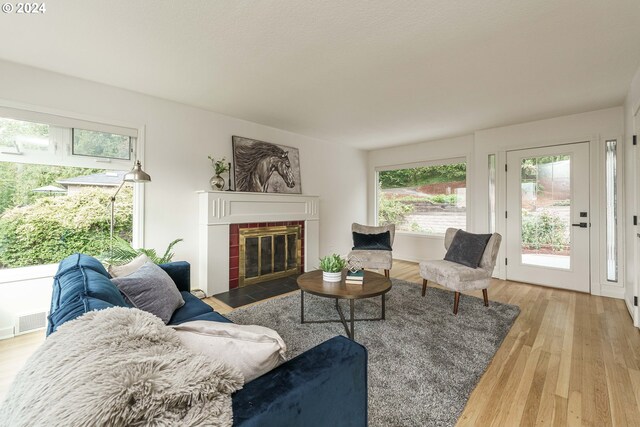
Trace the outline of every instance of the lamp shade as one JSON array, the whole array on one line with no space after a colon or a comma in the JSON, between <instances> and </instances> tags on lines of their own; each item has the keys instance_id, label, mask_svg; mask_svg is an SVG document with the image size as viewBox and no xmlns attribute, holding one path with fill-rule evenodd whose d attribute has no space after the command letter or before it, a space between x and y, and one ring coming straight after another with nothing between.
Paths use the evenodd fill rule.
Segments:
<instances>
[{"instance_id":1,"label":"lamp shade","mask_svg":"<svg viewBox=\"0 0 640 427\"><path fill-rule=\"evenodd\" d=\"M148 174L141 169L141 165L140 161L137 161L136 164L132 170L124 175L123 181L128 182L150 182L152 178Z\"/></svg>"}]
</instances>

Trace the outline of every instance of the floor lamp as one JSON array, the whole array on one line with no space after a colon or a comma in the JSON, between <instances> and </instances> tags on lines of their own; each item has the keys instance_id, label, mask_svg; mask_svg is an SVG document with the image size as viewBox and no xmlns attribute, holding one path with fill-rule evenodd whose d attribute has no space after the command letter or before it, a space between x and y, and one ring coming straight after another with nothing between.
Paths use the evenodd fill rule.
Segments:
<instances>
[{"instance_id":1,"label":"floor lamp","mask_svg":"<svg viewBox=\"0 0 640 427\"><path fill-rule=\"evenodd\" d=\"M141 163L138 159L133 169L124 175L122 182L116 191L111 197L110 237L110 262L112 262L113 254L114 227L115 225L115 205L116 197L126 182L143 183L151 182L151 177L141 169Z\"/></svg>"}]
</instances>

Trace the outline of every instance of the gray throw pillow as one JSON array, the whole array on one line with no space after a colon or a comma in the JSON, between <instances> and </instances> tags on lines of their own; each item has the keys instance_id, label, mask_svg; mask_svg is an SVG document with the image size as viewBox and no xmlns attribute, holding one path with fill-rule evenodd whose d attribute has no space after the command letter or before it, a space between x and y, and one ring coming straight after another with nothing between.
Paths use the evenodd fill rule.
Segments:
<instances>
[{"instance_id":1,"label":"gray throw pillow","mask_svg":"<svg viewBox=\"0 0 640 427\"><path fill-rule=\"evenodd\" d=\"M184 305L184 301L174 282L170 277L163 269L151 262L147 262L136 271L126 276L113 278L112 281L124 296L137 308L151 313L162 319L166 325L176 309Z\"/></svg>"},{"instance_id":2,"label":"gray throw pillow","mask_svg":"<svg viewBox=\"0 0 640 427\"><path fill-rule=\"evenodd\" d=\"M445 260L458 263L473 268L477 268L483 255L487 244L493 234L479 234L469 233L459 229L454 236L444 258Z\"/></svg>"}]
</instances>

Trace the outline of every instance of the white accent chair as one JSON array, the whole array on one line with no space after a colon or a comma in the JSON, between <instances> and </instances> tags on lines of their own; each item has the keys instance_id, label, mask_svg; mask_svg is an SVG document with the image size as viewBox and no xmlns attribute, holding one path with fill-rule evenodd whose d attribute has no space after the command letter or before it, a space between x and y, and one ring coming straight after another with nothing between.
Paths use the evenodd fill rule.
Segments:
<instances>
[{"instance_id":1,"label":"white accent chair","mask_svg":"<svg viewBox=\"0 0 640 427\"><path fill-rule=\"evenodd\" d=\"M499 233L493 233L487 244L478 267L476 269L446 260L423 261L419 263L420 274L423 279L422 297L425 297L428 281L434 282L454 291L455 292L453 314L457 315L460 297L460 293L465 291L483 289L484 306L488 306L488 298L487 289L490 284L498 253L502 237ZM445 235L444 246L448 250L454 236L458 230L454 228L448 228Z\"/></svg>"},{"instance_id":2,"label":"white accent chair","mask_svg":"<svg viewBox=\"0 0 640 427\"><path fill-rule=\"evenodd\" d=\"M380 250L357 250L355 249L348 253L348 258L354 256L359 259L363 268L374 269L383 269L385 277L389 277L389 273L392 266L392 251ZM369 226L356 223L352 223L352 232L355 232L363 234L380 234L389 231L390 235L390 244L393 246L395 231L395 224L391 224L382 226Z\"/></svg>"}]
</instances>

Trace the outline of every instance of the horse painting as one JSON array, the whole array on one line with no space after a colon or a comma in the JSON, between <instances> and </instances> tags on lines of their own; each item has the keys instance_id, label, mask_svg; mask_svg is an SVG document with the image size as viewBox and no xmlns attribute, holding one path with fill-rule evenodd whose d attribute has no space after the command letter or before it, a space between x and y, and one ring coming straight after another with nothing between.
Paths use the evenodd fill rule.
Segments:
<instances>
[{"instance_id":1,"label":"horse painting","mask_svg":"<svg viewBox=\"0 0 640 427\"><path fill-rule=\"evenodd\" d=\"M276 145L271 143L233 136L234 171L236 191L255 192L288 193L300 193L300 176L298 150L294 148Z\"/></svg>"}]
</instances>

